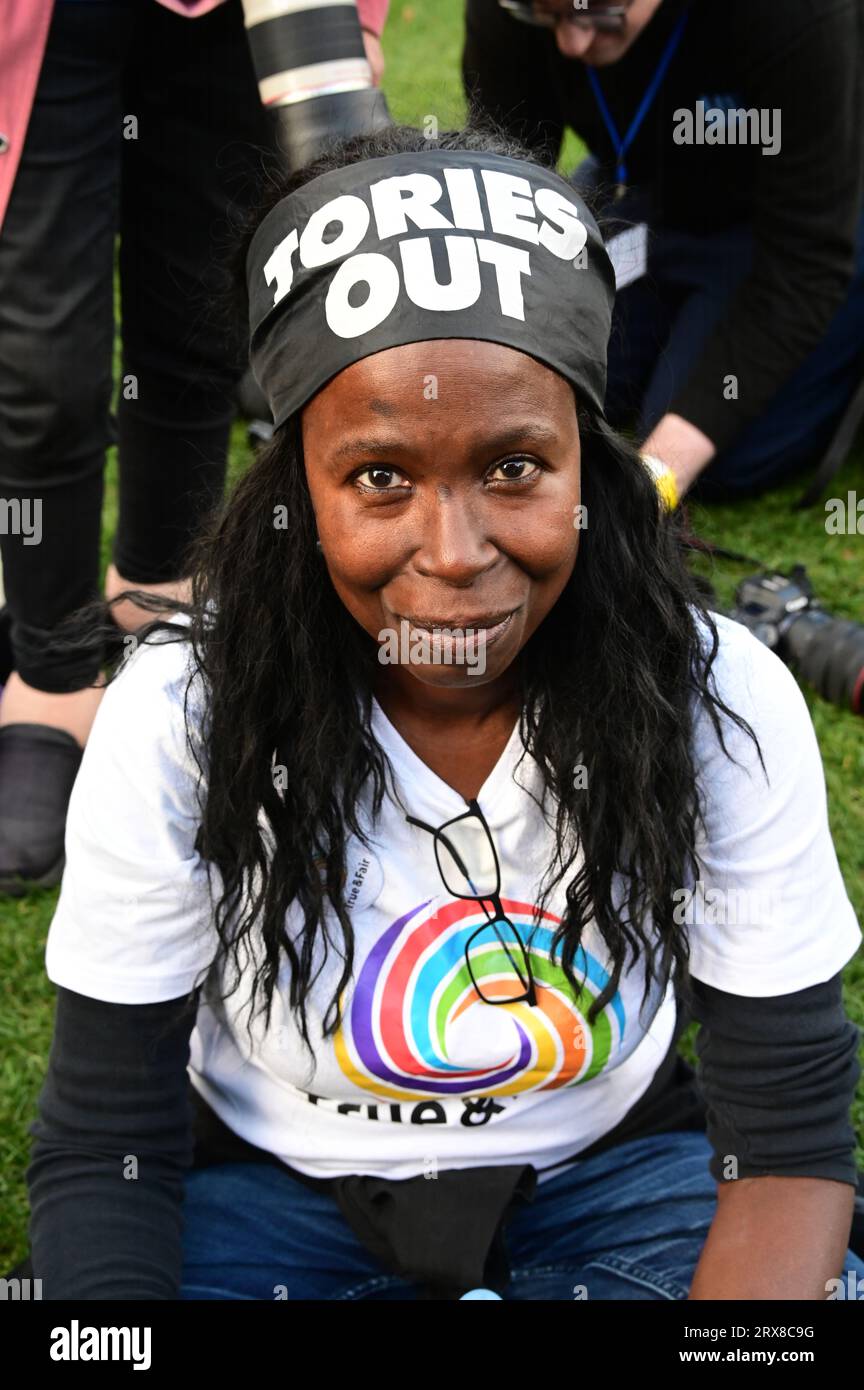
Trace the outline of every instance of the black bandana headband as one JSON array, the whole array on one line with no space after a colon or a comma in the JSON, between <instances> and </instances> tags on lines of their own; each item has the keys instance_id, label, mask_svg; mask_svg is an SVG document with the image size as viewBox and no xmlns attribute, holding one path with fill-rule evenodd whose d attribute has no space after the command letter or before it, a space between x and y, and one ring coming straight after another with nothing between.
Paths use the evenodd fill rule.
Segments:
<instances>
[{"instance_id":1,"label":"black bandana headband","mask_svg":"<svg viewBox=\"0 0 864 1390\"><path fill-rule=\"evenodd\" d=\"M278 202L254 234L247 258L251 337L250 362L279 426L343 368L379 351L413 342L451 338L484 340L509 346L544 362L574 384L582 399L602 414L615 277L595 221L571 185L555 173L517 158L433 148L378 158L327 172Z\"/></svg>"}]
</instances>

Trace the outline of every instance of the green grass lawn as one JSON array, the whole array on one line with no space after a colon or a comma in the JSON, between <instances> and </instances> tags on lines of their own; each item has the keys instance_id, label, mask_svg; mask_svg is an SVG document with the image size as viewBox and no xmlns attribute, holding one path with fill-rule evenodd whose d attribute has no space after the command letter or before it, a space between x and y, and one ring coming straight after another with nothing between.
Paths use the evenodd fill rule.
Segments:
<instances>
[{"instance_id":1,"label":"green grass lawn","mask_svg":"<svg viewBox=\"0 0 864 1390\"><path fill-rule=\"evenodd\" d=\"M57 894L53 891L14 901L0 899L0 976L4 1000L0 1015L0 1275L26 1251L26 1206L24 1176L29 1146L28 1130L45 1067L51 1032L53 991L44 974L43 949ZM698 531L713 543L750 554L782 569L798 562L806 564L825 607L838 615L861 619L864 537L826 536L821 505L805 513L790 510L800 488L792 486L745 505L693 509ZM461 0L417 0L411 5L395 0L384 38L388 69L385 86L395 118L418 125L433 114L442 128L460 121L463 109L459 77ZM860 917L864 920L864 749L861 720L808 697L825 764L834 837L847 888ZM860 955L846 968L846 998L851 1017L864 1028L864 960ZM829 494L844 497L848 488L864 494L864 448L860 446ZM116 517L116 463L111 457L103 529L103 563L107 563ZM747 568L718 561L714 579L724 605ZM250 461L243 428L237 424L232 440L231 475L236 477ZM579 156L579 143L569 137L562 158L562 168L572 170ZM861 1082L854 1117L860 1142L864 1137L864 1086Z\"/></svg>"}]
</instances>

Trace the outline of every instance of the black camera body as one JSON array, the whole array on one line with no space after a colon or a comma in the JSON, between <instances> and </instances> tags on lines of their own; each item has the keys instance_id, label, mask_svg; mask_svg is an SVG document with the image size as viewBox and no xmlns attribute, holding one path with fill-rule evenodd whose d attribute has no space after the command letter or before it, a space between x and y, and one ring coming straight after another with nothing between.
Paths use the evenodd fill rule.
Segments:
<instances>
[{"instance_id":1,"label":"black camera body","mask_svg":"<svg viewBox=\"0 0 864 1390\"><path fill-rule=\"evenodd\" d=\"M824 698L834 704L864 715L864 626L829 616L814 597L811 584L803 566L795 566L789 576L776 572L765 572L742 581L736 592L736 606L729 616L747 627L764 643L773 650Z\"/></svg>"}]
</instances>

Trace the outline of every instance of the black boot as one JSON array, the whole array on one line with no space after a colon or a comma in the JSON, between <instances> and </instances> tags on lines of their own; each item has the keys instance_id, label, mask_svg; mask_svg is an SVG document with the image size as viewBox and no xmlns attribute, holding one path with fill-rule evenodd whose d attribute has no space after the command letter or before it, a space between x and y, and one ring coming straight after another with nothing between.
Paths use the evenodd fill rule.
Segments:
<instances>
[{"instance_id":1,"label":"black boot","mask_svg":"<svg viewBox=\"0 0 864 1390\"><path fill-rule=\"evenodd\" d=\"M33 723L15 723L0 728L0 893L17 897L35 888L52 887L60 881L64 862L64 838L67 809L72 788L84 751L70 733L44 725Z\"/></svg>"}]
</instances>

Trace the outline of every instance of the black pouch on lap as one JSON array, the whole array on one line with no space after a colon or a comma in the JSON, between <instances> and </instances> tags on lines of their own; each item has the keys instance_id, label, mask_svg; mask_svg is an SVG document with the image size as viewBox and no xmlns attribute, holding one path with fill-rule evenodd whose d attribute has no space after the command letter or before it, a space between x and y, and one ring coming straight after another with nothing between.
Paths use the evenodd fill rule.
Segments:
<instances>
[{"instance_id":1,"label":"black pouch on lap","mask_svg":"<svg viewBox=\"0 0 864 1390\"><path fill-rule=\"evenodd\" d=\"M536 1170L530 1165L495 1166L441 1171L432 1179L423 1175L411 1179L391 1180L359 1174L326 1180L302 1173L232 1132L190 1083L187 1092L193 1109L196 1169L224 1163L257 1161L282 1168L307 1187L326 1192L337 1202L348 1224L366 1247L388 1270L423 1287L427 1298L452 1299L473 1288L484 1287L500 1293L510 1279L504 1234L506 1220L516 1202L533 1200L537 1181Z\"/></svg>"},{"instance_id":2,"label":"black pouch on lap","mask_svg":"<svg viewBox=\"0 0 864 1390\"><path fill-rule=\"evenodd\" d=\"M395 1274L424 1286L427 1298L454 1299L473 1288L484 1287L502 1293L510 1277L505 1240L505 1222L515 1203L532 1200L536 1189L536 1170L529 1164L439 1171L433 1179L425 1175L398 1181L354 1174L334 1181L333 1194L345 1218L370 1252Z\"/></svg>"}]
</instances>

